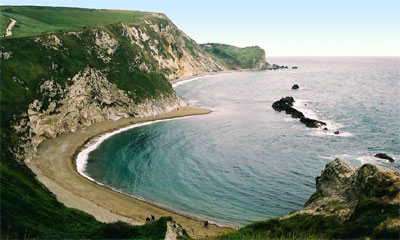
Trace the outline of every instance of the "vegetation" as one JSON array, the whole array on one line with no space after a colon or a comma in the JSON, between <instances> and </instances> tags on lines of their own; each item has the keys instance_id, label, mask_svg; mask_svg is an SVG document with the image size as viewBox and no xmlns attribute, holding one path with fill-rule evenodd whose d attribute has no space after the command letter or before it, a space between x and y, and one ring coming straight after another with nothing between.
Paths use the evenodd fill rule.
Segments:
<instances>
[{"instance_id":1,"label":"vegetation","mask_svg":"<svg viewBox=\"0 0 400 240\"><path fill-rule=\"evenodd\" d=\"M221 236L217 239L280 239L351 239L362 238L385 239L398 239L400 233L398 227L394 226L393 227L379 228L378 226L383 223L388 219L392 219L399 216L399 206L396 204L384 204L368 200L364 200L357 205L355 211L348 220L344 221L336 216L297 214L288 218L278 219L280 218L257 222L246 226L233 233Z\"/></svg>"},{"instance_id":2,"label":"vegetation","mask_svg":"<svg viewBox=\"0 0 400 240\"><path fill-rule=\"evenodd\" d=\"M14 239L37 238L55 239L62 238L78 239L89 238L112 239L118 238L153 239L163 239L166 232L166 222L171 219L168 217L161 218L153 223L142 226L133 226L123 223L118 223L106 224L99 222L92 216L78 210L65 207L64 205L56 200L55 196L36 180L34 175L26 165L21 164L14 160L12 154L7 149L7 139L3 135L2 131L1 148L0 178L1 180L1 239L6 239L10 238Z\"/></svg>"},{"instance_id":3,"label":"vegetation","mask_svg":"<svg viewBox=\"0 0 400 240\"><path fill-rule=\"evenodd\" d=\"M92 216L78 210L65 207L37 180L31 170L24 164L16 160L11 150L16 147L18 138L11 126L15 118L27 110L29 104L36 98L47 104L49 99L43 99L39 86L45 81L51 79L64 88L71 84L70 79L79 72L88 67L100 70L107 75L108 80L127 92L129 97L138 103L148 98L155 98L173 93L171 85L164 75L169 70L158 70L154 59L148 56L148 49L143 50L130 44L127 39L122 38L117 25L107 23L122 21L137 23L147 18L152 18L152 14L139 12L37 7L11 7L1 6L0 11L1 30L4 32L8 17L16 19L18 24L13 29L13 36L0 39L0 51L12 55L9 59L0 59L0 83L1 127L0 131L1 157L0 168L1 188L1 238L50 238L69 238L73 239L92 238L113 239L117 238L154 239L163 239L166 231L166 222L171 218L162 218L154 223L143 226L133 226L123 223L106 224L99 222ZM104 31L118 41L118 47L108 62L99 58L95 51L103 51L94 45L96 31ZM81 27L79 36L57 31ZM54 41L55 36L63 45L47 46L40 41ZM152 22L166 25L170 22L165 19L159 19ZM136 67L143 62L150 70L144 71ZM137 62L133 62L133 56L142 56ZM86 28L96 24L96 28ZM41 34L43 32L54 32L50 34ZM27 36L39 34L41 36ZM57 95L52 99L58 99Z\"/></svg>"},{"instance_id":4,"label":"vegetation","mask_svg":"<svg viewBox=\"0 0 400 240\"><path fill-rule=\"evenodd\" d=\"M265 54L264 50L256 46L252 47L248 47L242 48L237 47L223 44L213 43L209 43L205 44L201 44L202 48L209 53L216 59L226 66L226 68L231 69L251 69L257 66L254 65L261 63L265 65Z\"/></svg>"},{"instance_id":5,"label":"vegetation","mask_svg":"<svg viewBox=\"0 0 400 240\"><path fill-rule=\"evenodd\" d=\"M108 10L86 9L79 8L49 7L27 6L18 7L8 6L0 6L0 19L1 23L0 34L4 34L8 24L8 18L14 18L18 23L12 28L13 36L17 37L37 35L45 33L79 29L105 25L120 22L124 22L128 24L140 24L146 19L157 19L149 13L139 11L119 10Z\"/></svg>"}]
</instances>

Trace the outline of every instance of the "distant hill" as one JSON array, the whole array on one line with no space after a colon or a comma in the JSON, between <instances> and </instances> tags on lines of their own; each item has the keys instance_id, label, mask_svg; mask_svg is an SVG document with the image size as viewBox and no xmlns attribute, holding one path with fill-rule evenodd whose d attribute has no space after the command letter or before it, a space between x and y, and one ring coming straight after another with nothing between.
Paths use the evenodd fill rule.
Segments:
<instances>
[{"instance_id":1,"label":"distant hill","mask_svg":"<svg viewBox=\"0 0 400 240\"><path fill-rule=\"evenodd\" d=\"M265 69L266 67L265 51L257 46L241 48L229 45L217 43L207 43L200 45L203 49L209 53L216 59L221 62L226 68L234 70L237 69Z\"/></svg>"}]
</instances>

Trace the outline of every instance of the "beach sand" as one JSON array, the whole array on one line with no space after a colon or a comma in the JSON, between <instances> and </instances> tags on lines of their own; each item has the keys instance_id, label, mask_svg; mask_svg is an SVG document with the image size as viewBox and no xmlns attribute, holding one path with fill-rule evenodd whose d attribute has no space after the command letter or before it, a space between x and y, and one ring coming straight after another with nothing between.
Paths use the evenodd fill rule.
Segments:
<instances>
[{"instance_id":1,"label":"beach sand","mask_svg":"<svg viewBox=\"0 0 400 240\"><path fill-rule=\"evenodd\" d=\"M137 123L148 121L211 113L209 110L192 107L182 107L177 110L151 117L141 118L126 118L115 121L106 121L97 123L73 133L63 134L54 139L48 139L41 143L38 149L36 158L27 164L37 176L37 177L50 191L54 193L58 200L69 207L79 209L92 215L99 221L106 222L124 221L136 225L140 225L145 223L145 218L153 214L157 219L162 216L170 216L177 222L183 226L191 237L196 238L212 238L219 235L233 231L233 229L225 227L220 227L212 224L205 228L202 221L198 221L194 219L180 215L135 198L119 193L89 180L80 175L76 170L74 159L80 148L91 138L95 136Z\"/></svg>"}]
</instances>

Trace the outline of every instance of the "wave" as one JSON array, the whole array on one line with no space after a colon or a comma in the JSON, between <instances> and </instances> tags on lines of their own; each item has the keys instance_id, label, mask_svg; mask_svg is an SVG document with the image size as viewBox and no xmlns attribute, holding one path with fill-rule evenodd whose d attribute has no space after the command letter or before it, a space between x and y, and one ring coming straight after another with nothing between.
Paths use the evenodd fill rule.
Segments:
<instances>
[{"instance_id":1,"label":"wave","mask_svg":"<svg viewBox=\"0 0 400 240\"><path fill-rule=\"evenodd\" d=\"M320 128L313 129L313 130L310 134L314 136L318 136L320 137L325 136L346 137L351 137L355 135L349 132L340 131L340 134L335 134L334 132L346 126L340 123L337 123L331 120L323 120L319 117L318 113L306 107L310 102L311 101L301 99L297 99L294 103L294 108L302 112L308 118L309 118L325 122L326 124L326 128L328 128L328 130L324 130Z\"/></svg>"}]
</instances>

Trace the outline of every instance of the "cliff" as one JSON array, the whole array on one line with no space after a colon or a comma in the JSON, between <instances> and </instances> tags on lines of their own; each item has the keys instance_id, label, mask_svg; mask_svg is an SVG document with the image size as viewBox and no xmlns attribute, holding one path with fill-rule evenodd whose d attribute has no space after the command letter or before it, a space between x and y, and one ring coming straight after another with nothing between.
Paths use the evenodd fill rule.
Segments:
<instances>
[{"instance_id":1,"label":"cliff","mask_svg":"<svg viewBox=\"0 0 400 240\"><path fill-rule=\"evenodd\" d=\"M263 70L267 69L269 65L266 61L265 56L265 51L257 46L241 48L229 45L217 43L207 43L205 44L201 44L201 46L204 50L212 55L215 60L222 64L225 68L234 70L239 69L250 69Z\"/></svg>"},{"instance_id":2,"label":"cliff","mask_svg":"<svg viewBox=\"0 0 400 240\"><path fill-rule=\"evenodd\" d=\"M398 239L400 232L400 218L399 214L400 200L400 173L376 165L366 164L357 168L350 166L339 159L330 162L316 179L316 191L306 203L302 210L293 212L282 217L254 223L247 226L232 234L222 236L218 239L241 239L300 238L337 239L371 238L376 239Z\"/></svg>"},{"instance_id":3,"label":"cliff","mask_svg":"<svg viewBox=\"0 0 400 240\"><path fill-rule=\"evenodd\" d=\"M130 236L157 238L164 236L168 225L165 219L144 228L127 226L123 224L106 224L98 222L91 216L77 210L66 208L39 182L24 163L35 157L36 149L44 139L56 138L59 134L81 130L94 123L131 116L139 117L156 115L186 104L175 93L169 80L209 72L215 72L227 69L227 64L215 58L179 29L164 14L135 11L40 7L26 6L20 7L0 6L1 33L5 32L10 18L16 21L12 29L12 35L0 39L0 55L1 87L0 91L1 121L1 237L30 238L114 238L119 236L112 233ZM146 235L146 230L156 234Z\"/></svg>"}]
</instances>

